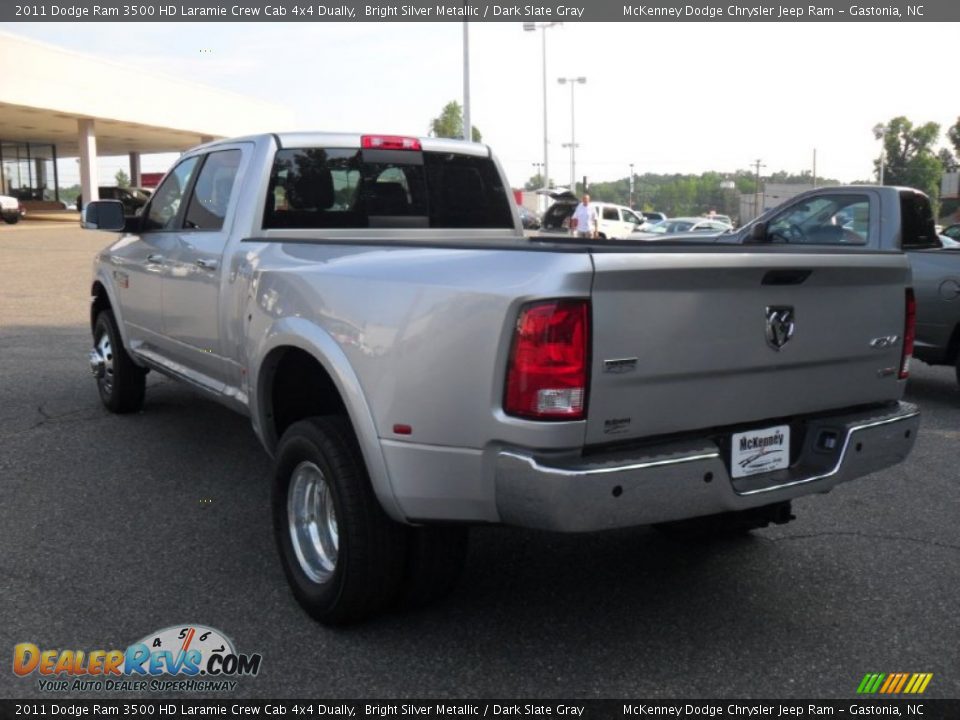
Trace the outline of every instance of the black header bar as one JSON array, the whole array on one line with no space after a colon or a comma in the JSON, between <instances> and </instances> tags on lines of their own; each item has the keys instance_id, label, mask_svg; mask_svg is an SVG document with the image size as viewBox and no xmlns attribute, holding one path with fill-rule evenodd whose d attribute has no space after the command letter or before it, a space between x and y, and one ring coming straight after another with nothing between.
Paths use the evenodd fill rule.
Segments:
<instances>
[{"instance_id":1,"label":"black header bar","mask_svg":"<svg viewBox=\"0 0 960 720\"><path fill-rule=\"evenodd\" d=\"M120 717L180 718L194 716L236 718L257 716L338 720L356 719L425 718L429 720L464 720L468 718L494 720L530 719L551 720L576 720L606 718L633 720L660 718L752 720L809 718L826 716L835 718L888 717L914 717L918 720L956 720L960 715L960 701L931 699L919 695L910 700L901 699L889 700L873 696L847 700L589 700L315 700L248 700L221 697L200 698L188 697L160 700L124 699L78 699L0 700L0 718Z\"/></svg>"},{"instance_id":2,"label":"black header bar","mask_svg":"<svg viewBox=\"0 0 960 720\"><path fill-rule=\"evenodd\" d=\"M0 6L0 22L342 22L403 21L540 22L843 22L937 22L960 21L960 3L955 0L918 0L914 2L862 2L858 0L816 0L812 2L756 0L706 1L655 0L649 4L630 0L541 0L511 4L499 2L440 0L431 3L423 0L318 2L305 0L192 0L185 2L158 2L154 0L67 0L59 2L41 0L37 2L3 2Z\"/></svg>"}]
</instances>

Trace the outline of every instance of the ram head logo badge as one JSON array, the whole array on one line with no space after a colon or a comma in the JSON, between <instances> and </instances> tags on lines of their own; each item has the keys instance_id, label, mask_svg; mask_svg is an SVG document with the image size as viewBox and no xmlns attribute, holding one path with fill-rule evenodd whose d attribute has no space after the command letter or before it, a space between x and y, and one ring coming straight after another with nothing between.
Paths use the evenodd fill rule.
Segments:
<instances>
[{"instance_id":1,"label":"ram head logo badge","mask_svg":"<svg viewBox=\"0 0 960 720\"><path fill-rule=\"evenodd\" d=\"M766 341L774 349L778 351L791 339L795 331L795 316L793 307L787 306L766 306Z\"/></svg>"}]
</instances>

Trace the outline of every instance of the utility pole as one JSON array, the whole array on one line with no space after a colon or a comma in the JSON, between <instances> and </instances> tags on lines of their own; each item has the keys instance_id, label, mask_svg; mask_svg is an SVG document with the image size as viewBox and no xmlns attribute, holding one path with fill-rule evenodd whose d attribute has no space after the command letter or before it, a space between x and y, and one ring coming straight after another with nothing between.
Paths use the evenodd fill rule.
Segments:
<instances>
[{"instance_id":1,"label":"utility pole","mask_svg":"<svg viewBox=\"0 0 960 720\"><path fill-rule=\"evenodd\" d=\"M755 165L756 188L755 201L755 218L762 214L761 200L760 169L767 166L758 158L753 164Z\"/></svg>"},{"instance_id":2,"label":"utility pole","mask_svg":"<svg viewBox=\"0 0 960 720\"><path fill-rule=\"evenodd\" d=\"M542 23L524 22L522 30L530 32L538 29L542 30L542 55L543 109L543 166L544 188L550 188L550 178L548 156L548 117L547 94L547 59L546 30L552 27L563 25L561 22L546 22Z\"/></svg>"},{"instance_id":3,"label":"utility pole","mask_svg":"<svg viewBox=\"0 0 960 720\"><path fill-rule=\"evenodd\" d=\"M812 179L812 184L815 189L817 186L817 171L816 167L817 157L817 151L815 147L813 150Z\"/></svg>"},{"instance_id":4,"label":"utility pole","mask_svg":"<svg viewBox=\"0 0 960 720\"><path fill-rule=\"evenodd\" d=\"M463 111L463 130L464 140L468 141L472 141L472 131L470 101L470 81L469 58L469 36L468 23L463 21L463 92L464 96Z\"/></svg>"},{"instance_id":5,"label":"utility pole","mask_svg":"<svg viewBox=\"0 0 960 720\"><path fill-rule=\"evenodd\" d=\"M634 184L635 180L634 171L634 164L630 162L629 166L630 170L629 187L629 206L631 209L635 209L634 196Z\"/></svg>"}]
</instances>

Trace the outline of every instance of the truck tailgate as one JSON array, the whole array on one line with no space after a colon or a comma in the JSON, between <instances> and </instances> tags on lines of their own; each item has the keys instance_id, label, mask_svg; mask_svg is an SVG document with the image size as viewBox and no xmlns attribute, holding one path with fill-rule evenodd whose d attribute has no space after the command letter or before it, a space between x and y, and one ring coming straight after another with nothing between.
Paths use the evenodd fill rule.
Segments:
<instances>
[{"instance_id":1,"label":"truck tailgate","mask_svg":"<svg viewBox=\"0 0 960 720\"><path fill-rule=\"evenodd\" d=\"M858 251L799 252L790 248L736 248L594 253L592 366L586 441L589 445L773 419L898 399L903 389L899 376L909 265L904 254ZM793 333L787 338L792 315Z\"/></svg>"}]
</instances>

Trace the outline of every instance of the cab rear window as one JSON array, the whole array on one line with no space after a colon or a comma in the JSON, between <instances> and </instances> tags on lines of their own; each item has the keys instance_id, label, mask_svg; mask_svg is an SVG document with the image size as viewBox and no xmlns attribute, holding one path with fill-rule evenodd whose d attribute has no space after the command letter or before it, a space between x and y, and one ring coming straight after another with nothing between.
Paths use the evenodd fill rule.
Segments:
<instances>
[{"instance_id":1,"label":"cab rear window","mask_svg":"<svg viewBox=\"0 0 960 720\"><path fill-rule=\"evenodd\" d=\"M910 190L902 190L900 194L902 233L901 245L903 250L912 250L934 248L940 248L940 242L936 232L932 209L927 197L921 193Z\"/></svg>"},{"instance_id":2,"label":"cab rear window","mask_svg":"<svg viewBox=\"0 0 960 720\"><path fill-rule=\"evenodd\" d=\"M263 225L264 229L403 228L513 228L513 219L507 192L491 159L453 153L371 149L305 148L279 150L275 158L266 199Z\"/></svg>"}]
</instances>

